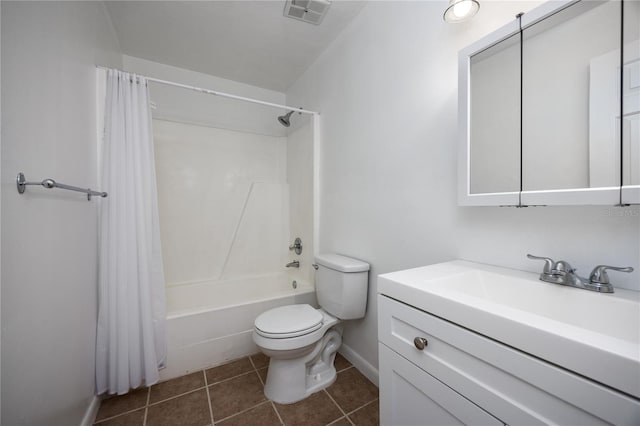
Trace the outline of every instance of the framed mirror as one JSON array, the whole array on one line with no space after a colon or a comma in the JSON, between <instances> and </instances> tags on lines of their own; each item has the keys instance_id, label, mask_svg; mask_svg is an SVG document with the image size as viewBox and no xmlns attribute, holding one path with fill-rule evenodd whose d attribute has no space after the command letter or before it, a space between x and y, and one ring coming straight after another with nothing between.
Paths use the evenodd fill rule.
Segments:
<instances>
[{"instance_id":1,"label":"framed mirror","mask_svg":"<svg viewBox=\"0 0 640 426\"><path fill-rule=\"evenodd\" d=\"M640 203L640 45L639 39L640 3L616 0L548 1L461 51L459 57L459 110L460 136L459 170L459 205L570 205ZM621 71L621 44L624 43L624 79ZM625 42L621 43L623 26Z\"/></svg>"}]
</instances>

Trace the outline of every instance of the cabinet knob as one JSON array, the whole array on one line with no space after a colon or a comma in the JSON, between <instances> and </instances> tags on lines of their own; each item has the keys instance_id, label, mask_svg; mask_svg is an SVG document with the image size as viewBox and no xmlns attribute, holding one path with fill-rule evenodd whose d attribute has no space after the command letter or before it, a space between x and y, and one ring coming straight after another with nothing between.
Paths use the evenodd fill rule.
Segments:
<instances>
[{"instance_id":1,"label":"cabinet knob","mask_svg":"<svg viewBox=\"0 0 640 426\"><path fill-rule=\"evenodd\" d=\"M421 337L417 337L415 338L414 339L414 343L415 347L419 350L424 350L424 349L428 344L428 343L427 339Z\"/></svg>"}]
</instances>

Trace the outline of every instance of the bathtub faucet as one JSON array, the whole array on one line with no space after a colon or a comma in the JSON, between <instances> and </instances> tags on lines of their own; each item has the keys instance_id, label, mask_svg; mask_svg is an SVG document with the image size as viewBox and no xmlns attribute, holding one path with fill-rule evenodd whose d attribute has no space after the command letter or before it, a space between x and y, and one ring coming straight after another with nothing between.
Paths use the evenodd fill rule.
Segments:
<instances>
[{"instance_id":1,"label":"bathtub faucet","mask_svg":"<svg viewBox=\"0 0 640 426\"><path fill-rule=\"evenodd\" d=\"M299 268L300 264L298 260L295 260L287 264L286 265L287 268L292 267Z\"/></svg>"}]
</instances>

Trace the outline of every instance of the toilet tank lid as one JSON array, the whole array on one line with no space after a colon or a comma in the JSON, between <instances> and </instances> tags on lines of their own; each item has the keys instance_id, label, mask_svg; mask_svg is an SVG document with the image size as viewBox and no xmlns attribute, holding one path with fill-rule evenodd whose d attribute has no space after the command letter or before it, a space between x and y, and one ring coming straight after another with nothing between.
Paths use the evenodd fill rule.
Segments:
<instances>
[{"instance_id":1,"label":"toilet tank lid","mask_svg":"<svg viewBox=\"0 0 640 426\"><path fill-rule=\"evenodd\" d=\"M315 256L315 262L320 265L338 271L347 273L368 271L371 266L367 263L359 260L336 254L319 254Z\"/></svg>"}]
</instances>

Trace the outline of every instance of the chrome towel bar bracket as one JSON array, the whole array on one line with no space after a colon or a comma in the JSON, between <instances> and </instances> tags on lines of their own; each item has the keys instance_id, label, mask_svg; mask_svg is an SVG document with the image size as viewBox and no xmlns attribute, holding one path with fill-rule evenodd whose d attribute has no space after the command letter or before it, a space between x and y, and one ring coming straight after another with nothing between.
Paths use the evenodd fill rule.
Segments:
<instances>
[{"instance_id":1,"label":"chrome towel bar bracket","mask_svg":"<svg viewBox=\"0 0 640 426\"><path fill-rule=\"evenodd\" d=\"M109 195L105 192L101 192L69 185L58 183L52 179L46 179L40 182L27 182L24 175L21 171L17 176L16 181L17 189L20 194L24 193L27 185L40 185L46 188L56 188L79 192L87 194L87 200L90 201L92 196L106 197Z\"/></svg>"}]
</instances>

